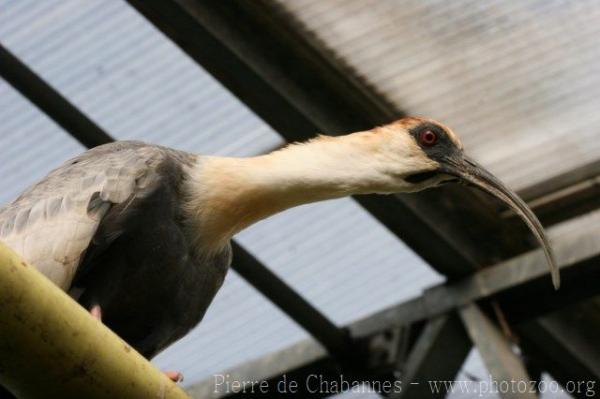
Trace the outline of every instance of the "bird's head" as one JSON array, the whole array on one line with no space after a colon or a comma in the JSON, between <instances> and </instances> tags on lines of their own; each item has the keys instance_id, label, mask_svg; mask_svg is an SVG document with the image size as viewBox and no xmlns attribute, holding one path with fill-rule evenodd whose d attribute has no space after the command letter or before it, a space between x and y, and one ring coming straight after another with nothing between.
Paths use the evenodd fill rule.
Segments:
<instances>
[{"instance_id":1,"label":"bird's head","mask_svg":"<svg viewBox=\"0 0 600 399\"><path fill-rule=\"evenodd\" d=\"M559 287L559 275L555 259L542 226L535 215L523 200L486 169L465 155L462 144L452 130L442 124L432 120L421 118L406 118L376 129L372 132L384 137L383 144L378 147L379 157L386 160L384 168L396 192L413 192L447 183L461 183L473 186L490 194L503 202L520 216L536 237L543 248L552 273L552 278L555 288Z\"/></svg>"}]
</instances>

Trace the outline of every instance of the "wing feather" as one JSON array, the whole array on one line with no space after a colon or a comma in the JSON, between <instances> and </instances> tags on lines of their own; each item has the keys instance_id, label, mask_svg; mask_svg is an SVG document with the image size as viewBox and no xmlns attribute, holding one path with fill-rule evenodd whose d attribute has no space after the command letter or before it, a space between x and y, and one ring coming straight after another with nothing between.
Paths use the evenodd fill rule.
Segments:
<instances>
[{"instance_id":1,"label":"wing feather","mask_svg":"<svg viewBox=\"0 0 600 399\"><path fill-rule=\"evenodd\" d=\"M63 289L68 289L84 254L103 219L112 207L149 195L153 189L153 184L159 181L157 169L166 158L179 160L192 155L138 142L117 142L94 148L67 162L53 171L46 177L26 191L13 202L0 209L0 239L10 246L25 259Z\"/></svg>"}]
</instances>

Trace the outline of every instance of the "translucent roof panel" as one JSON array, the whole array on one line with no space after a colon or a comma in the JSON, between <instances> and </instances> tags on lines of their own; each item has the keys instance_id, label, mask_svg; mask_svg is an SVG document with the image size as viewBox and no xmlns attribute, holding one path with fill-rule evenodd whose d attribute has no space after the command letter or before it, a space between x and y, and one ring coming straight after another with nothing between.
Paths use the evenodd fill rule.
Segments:
<instances>
[{"instance_id":1,"label":"translucent roof panel","mask_svg":"<svg viewBox=\"0 0 600 399\"><path fill-rule=\"evenodd\" d=\"M407 113L428 116L445 122L461 136L468 151L515 189L521 189L600 158L600 112L600 23L600 3L596 1L547 0L488 2L473 0L454 2L447 1L341 0L321 1L309 0L279 1L282 6L295 16L307 30L376 90Z\"/></svg>"},{"instance_id":2,"label":"translucent roof panel","mask_svg":"<svg viewBox=\"0 0 600 399\"><path fill-rule=\"evenodd\" d=\"M442 281L441 277L431 269L423 266L422 262L402 242L392 235L369 214L362 210L358 204L350 199L340 199L302 206L274 216L251 227L239 235L240 242L251 248L255 254L285 280L295 287L312 303L339 324L345 324L383 308L420 294L424 286L429 286Z\"/></svg>"},{"instance_id":3,"label":"translucent roof panel","mask_svg":"<svg viewBox=\"0 0 600 399\"><path fill-rule=\"evenodd\" d=\"M51 169L58 166L65 160L83 151L84 147L67 134L43 113L31 105L29 101L7 84L4 80L0 79L0 176L2 180L2 190L0 190L0 206L12 200L26 188L45 175Z\"/></svg>"},{"instance_id":4,"label":"translucent roof panel","mask_svg":"<svg viewBox=\"0 0 600 399\"><path fill-rule=\"evenodd\" d=\"M7 47L114 137L121 139L134 139L174 146L201 153L247 155L263 152L281 144L282 139L176 46L126 3L115 1L109 3L98 1L83 2L76 0L49 0L44 2L24 1L7 3L0 14L2 41Z\"/></svg>"},{"instance_id":5,"label":"translucent roof panel","mask_svg":"<svg viewBox=\"0 0 600 399\"><path fill-rule=\"evenodd\" d=\"M75 0L17 1L0 0L0 35L2 43L112 135L120 139L140 139L200 153L244 156L261 153L283 143L280 137L126 3ZM251 227L238 237L241 243L335 322L343 324L418 293L442 279L351 199L342 199L296 208ZM154 360L160 367L181 370L189 384L214 373L287 346L308 336L272 304L234 273L230 273L201 325ZM83 148L2 81L0 88L0 141L8 151L0 152L0 177L10 176L11 185L1 200L6 203L27 185Z\"/></svg>"}]
</instances>

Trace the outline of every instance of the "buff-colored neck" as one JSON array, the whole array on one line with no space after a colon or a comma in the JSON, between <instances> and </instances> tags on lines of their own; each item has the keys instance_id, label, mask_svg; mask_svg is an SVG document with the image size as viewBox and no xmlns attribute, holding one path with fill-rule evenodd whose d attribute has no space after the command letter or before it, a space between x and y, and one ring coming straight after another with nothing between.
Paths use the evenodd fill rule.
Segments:
<instances>
[{"instance_id":1,"label":"buff-colored neck","mask_svg":"<svg viewBox=\"0 0 600 399\"><path fill-rule=\"evenodd\" d=\"M303 144L295 144L266 155L248 158L201 157L196 167L191 170L187 207L199 240L214 247L225 245L234 234L260 220L289 208L307 203L357 194L392 191L393 178L387 169L390 163L381 147L384 139L382 132L367 131L339 137L320 137Z\"/></svg>"}]
</instances>

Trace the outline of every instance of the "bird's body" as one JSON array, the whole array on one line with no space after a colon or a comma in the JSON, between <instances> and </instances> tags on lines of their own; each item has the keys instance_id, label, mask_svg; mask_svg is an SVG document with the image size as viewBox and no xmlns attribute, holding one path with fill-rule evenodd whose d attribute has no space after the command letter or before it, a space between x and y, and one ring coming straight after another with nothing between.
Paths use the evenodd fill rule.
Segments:
<instances>
[{"instance_id":1,"label":"bird's body","mask_svg":"<svg viewBox=\"0 0 600 399\"><path fill-rule=\"evenodd\" d=\"M168 344L182 336L199 322L222 282L230 262L231 252L229 245L209 254L202 252L202 244L191 245L183 205L187 170L200 162L200 157L182 152L136 142L118 142L93 149L67 162L0 211L0 238L64 290L75 291L81 304L88 308L96 304L101 306L106 324L146 356L151 357Z\"/></svg>"},{"instance_id":2,"label":"bird's body","mask_svg":"<svg viewBox=\"0 0 600 399\"><path fill-rule=\"evenodd\" d=\"M540 224L525 204L487 172L463 156L460 140L447 128L427 119L407 118L389 125L336 138L323 136L303 144L295 144L266 155L248 158L208 157L137 142L119 142L95 148L65 163L0 211L0 238L61 288L74 293L81 304L89 309L97 305L101 308L104 322L145 356L151 357L195 326L201 319L222 283L231 261L230 239L242 229L273 214L301 204L356 194L410 192L461 179L476 185L503 200L522 216L543 245L551 265L553 260Z\"/></svg>"}]
</instances>

